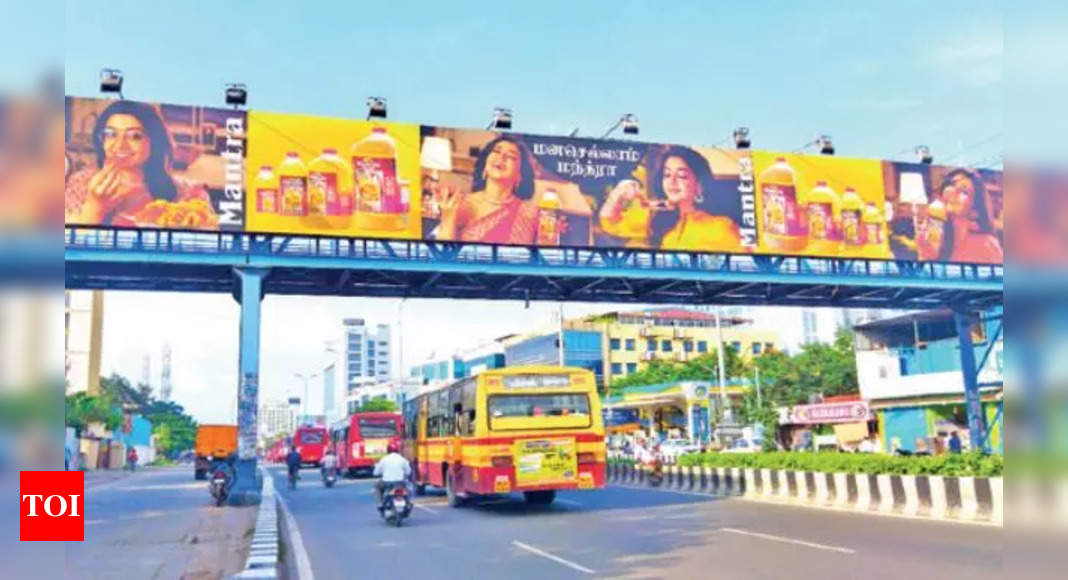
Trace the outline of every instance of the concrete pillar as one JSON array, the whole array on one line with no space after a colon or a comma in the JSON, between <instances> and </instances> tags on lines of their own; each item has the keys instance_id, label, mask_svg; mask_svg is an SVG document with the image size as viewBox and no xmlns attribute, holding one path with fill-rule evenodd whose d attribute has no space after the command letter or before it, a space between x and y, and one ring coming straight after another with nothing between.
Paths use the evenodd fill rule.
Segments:
<instances>
[{"instance_id":1,"label":"concrete pillar","mask_svg":"<svg viewBox=\"0 0 1068 580\"><path fill-rule=\"evenodd\" d=\"M969 436L972 450L978 450L987 444L985 437L985 419L979 393L978 380L978 372L973 345L970 332L973 320L970 312L955 309L954 316L960 349L960 359L964 385L965 405L969 430Z\"/></svg>"},{"instance_id":2,"label":"concrete pillar","mask_svg":"<svg viewBox=\"0 0 1068 580\"><path fill-rule=\"evenodd\" d=\"M261 304L263 293L263 282L268 270L253 268L234 268L238 286L235 291L235 298L240 305L238 412L238 458L235 465L237 475L230 497L231 505L250 505L260 503L262 482L257 467L256 445L257 441L260 332Z\"/></svg>"}]
</instances>

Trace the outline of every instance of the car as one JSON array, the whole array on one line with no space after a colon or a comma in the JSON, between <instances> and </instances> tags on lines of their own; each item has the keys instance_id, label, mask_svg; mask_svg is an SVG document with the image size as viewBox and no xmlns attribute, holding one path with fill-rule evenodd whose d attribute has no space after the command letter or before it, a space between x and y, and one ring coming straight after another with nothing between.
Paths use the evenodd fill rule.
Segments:
<instances>
[{"instance_id":1,"label":"car","mask_svg":"<svg viewBox=\"0 0 1068 580\"><path fill-rule=\"evenodd\" d=\"M726 449L722 453L758 453L762 451L763 447L763 439L738 438L731 442L730 446Z\"/></svg>"},{"instance_id":2,"label":"car","mask_svg":"<svg viewBox=\"0 0 1068 580\"><path fill-rule=\"evenodd\" d=\"M667 439L660 444L660 451L665 460L670 463L675 461L678 457L687 453L693 453L701 451L701 446L698 444L686 439Z\"/></svg>"}]
</instances>

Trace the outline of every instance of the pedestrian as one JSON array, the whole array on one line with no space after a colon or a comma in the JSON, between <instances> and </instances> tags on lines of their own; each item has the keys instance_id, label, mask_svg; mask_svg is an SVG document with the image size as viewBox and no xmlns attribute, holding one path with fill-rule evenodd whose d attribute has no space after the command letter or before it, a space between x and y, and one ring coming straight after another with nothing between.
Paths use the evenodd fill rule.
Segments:
<instances>
[{"instance_id":1,"label":"pedestrian","mask_svg":"<svg viewBox=\"0 0 1068 580\"><path fill-rule=\"evenodd\" d=\"M962 453L962 442L957 431L953 431L950 436L949 441L949 447L950 453L957 454Z\"/></svg>"},{"instance_id":2,"label":"pedestrian","mask_svg":"<svg viewBox=\"0 0 1068 580\"><path fill-rule=\"evenodd\" d=\"M130 471L135 471L138 457L135 447L130 446L127 456L127 463Z\"/></svg>"}]
</instances>

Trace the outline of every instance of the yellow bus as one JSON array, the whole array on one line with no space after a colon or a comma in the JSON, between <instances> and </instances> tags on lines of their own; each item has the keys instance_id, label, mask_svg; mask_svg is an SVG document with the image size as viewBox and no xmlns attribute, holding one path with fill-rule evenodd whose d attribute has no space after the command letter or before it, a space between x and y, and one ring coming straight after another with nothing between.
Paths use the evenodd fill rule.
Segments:
<instances>
[{"instance_id":1,"label":"yellow bus","mask_svg":"<svg viewBox=\"0 0 1068 580\"><path fill-rule=\"evenodd\" d=\"M426 484L444 488L451 506L460 506L466 498L523 491L527 503L544 505L552 502L557 490L603 488L605 475L605 442L601 407L593 373L586 369L550 366L526 366L489 370L407 401L404 407L404 453L413 466L417 493L424 493Z\"/></svg>"}]
</instances>

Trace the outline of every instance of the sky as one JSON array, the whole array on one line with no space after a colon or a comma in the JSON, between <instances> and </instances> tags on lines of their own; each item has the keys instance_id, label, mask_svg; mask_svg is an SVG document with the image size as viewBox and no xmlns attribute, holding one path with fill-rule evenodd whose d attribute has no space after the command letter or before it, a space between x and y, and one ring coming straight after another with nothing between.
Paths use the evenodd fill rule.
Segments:
<instances>
[{"instance_id":1,"label":"sky","mask_svg":"<svg viewBox=\"0 0 1068 580\"><path fill-rule=\"evenodd\" d=\"M367 95L387 97L390 119L460 127L485 127L495 105L513 108L517 132L599 136L625 112L639 116L642 141L723 145L736 125L749 126L755 149L795 150L823 132L832 135L840 156L911 159L914 145L927 144L939 162L1000 168L1006 140L1005 26L1000 2L819 3L593 2L296 2L147 3L66 1L64 69L67 95L96 96L101 67L122 69L127 99L221 106L224 84L237 81L249 85L249 108L362 119ZM151 355L153 383L158 384L160 351L165 342L173 348L175 397L201 421L232 421L236 404L238 307L229 295L111 293L106 297L103 368L139 379L143 355ZM342 317L365 317L371 324L397 322L397 300L267 296L263 305L260 400L282 398L300 390L293 373L311 373L325 363L324 342L338 335ZM409 300L403 305L405 365L549 322L557 305ZM1013 72L1020 83L1045 79L1032 67ZM602 310L605 306L568 304L567 316ZM1042 65L1055 72L1064 60L1047 59ZM1042 51L1033 46L1015 54L1026 57Z\"/></svg>"}]
</instances>

